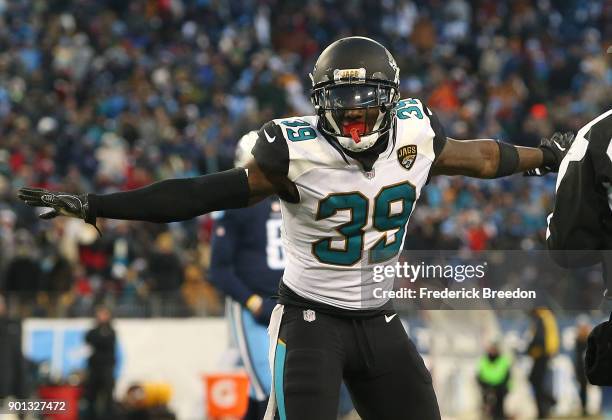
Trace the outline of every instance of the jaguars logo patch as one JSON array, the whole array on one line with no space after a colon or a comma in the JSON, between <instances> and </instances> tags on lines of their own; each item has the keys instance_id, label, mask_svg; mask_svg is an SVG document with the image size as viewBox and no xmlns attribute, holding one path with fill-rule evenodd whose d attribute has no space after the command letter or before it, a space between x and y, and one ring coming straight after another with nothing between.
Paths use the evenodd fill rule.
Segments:
<instances>
[{"instance_id":1,"label":"jaguars logo patch","mask_svg":"<svg viewBox=\"0 0 612 420\"><path fill-rule=\"evenodd\" d=\"M417 145L407 145L400 147L397 151L397 157L400 164L403 167L407 170L410 170L414 163L416 159L417 151Z\"/></svg>"}]
</instances>

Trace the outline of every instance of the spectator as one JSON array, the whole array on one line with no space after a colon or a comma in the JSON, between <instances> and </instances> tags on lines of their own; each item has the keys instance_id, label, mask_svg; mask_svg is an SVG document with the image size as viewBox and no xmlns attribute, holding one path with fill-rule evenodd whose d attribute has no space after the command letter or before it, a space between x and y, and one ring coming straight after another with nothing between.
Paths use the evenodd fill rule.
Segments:
<instances>
[{"instance_id":1,"label":"spectator","mask_svg":"<svg viewBox=\"0 0 612 420\"><path fill-rule=\"evenodd\" d=\"M87 376L84 395L87 405L87 419L98 420L113 418L113 406L114 374L116 359L116 334L112 326L110 309L102 306L97 308L95 316L95 327L86 333L85 341L91 348L92 352L87 365Z\"/></svg>"},{"instance_id":2,"label":"spectator","mask_svg":"<svg viewBox=\"0 0 612 420\"><path fill-rule=\"evenodd\" d=\"M27 398L26 385L26 377L25 360L22 354L21 344L22 338L21 321L17 319L10 319L8 315L6 303L3 296L0 294L0 344L0 373L0 401L10 396L14 398Z\"/></svg>"},{"instance_id":3,"label":"spectator","mask_svg":"<svg viewBox=\"0 0 612 420\"><path fill-rule=\"evenodd\" d=\"M576 326L576 335L574 361L575 373L579 388L579 394L581 405L582 415L587 417L587 378L585 372L585 366L584 361L587 345L587 338L591 331L591 327L587 319L583 316L578 318Z\"/></svg>"},{"instance_id":4,"label":"spectator","mask_svg":"<svg viewBox=\"0 0 612 420\"><path fill-rule=\"evenodd\" d=\"M167 316L172 314L176 315L182 313L182 298L180 292L180 288L183 282L183 270L181 262L174 250L174 240L170 232L163 232L157 238L155 242L155 250L149 255L148 262L148 267L150 283L150 288L153 293L154 314L158 314Z\"/></svg>"},{"instance_id":5,"label":"spectator","mask_svg":"<svg viewBox=\"0 0 612 420\"><path fill-rule=\"evenodd\" d=\"M209 283L204 278L202 271L196 264L191 263L186 265L184 272L185 280L181 290L184 301L192 313L197 316L203 316L207 314L213 314L218 315L222 313L222 308L217 290Z\"/></svg>"},{"instance_id":6,"label":"spectator","mask_svg":"<svg viewBox=\"0 0 612 420\"><path fill-rule=\"evenodd\" d=\"M167 398L163 393L164 389L162 388L161 393L156 389L154 385L146 384L132 384L127 390L120 406L121 410L117 417L119 420L143 420L147 419L156 420L175 420L176 416L169 408ZM151 395L157 392L162 395Z\"/></svg>"},{"instance_id":7,"label":"spectator","mask_svg":"<svg viewBox=\"0 0 612 420\"><path fill-rule=\"evenodd\" d=\"M39 260L39 253L34 245L34 241L31 234L25 230L19 230L16 234L14 256L8 265L6 270L4 290L10 300L16 302L20 308L18 312L22 313L26 310L24 305L35 297L37 292L41 288L42 272Z\"/></svg>"},{"instance_id":8,"label":"spectator","mask_svg":"<svg viewBox=\"0 0 612 420\"><path fill-rule=\"evenodd\" d=\"M538 418L547 418L551 408L556 402L548 383L548 371L550 359L559 351L559 333L556 320L553 313L548 309L543 307L539 307L532 310L531 314L533 337L528 347L527 352L533 363L529 378L534 391L538 414Z\"/></svg>"}]
</instances>

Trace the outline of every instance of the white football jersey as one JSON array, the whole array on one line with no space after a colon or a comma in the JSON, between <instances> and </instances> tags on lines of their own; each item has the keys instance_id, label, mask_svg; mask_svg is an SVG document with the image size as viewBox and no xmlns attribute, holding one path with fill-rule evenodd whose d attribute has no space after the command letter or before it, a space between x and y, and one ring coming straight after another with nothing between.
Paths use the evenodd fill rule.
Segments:
<instances>
[{"instance_id":1,"label":"white football jersey","mask_svg":"<svg viewBox=\"0 0 612 420\"><path fill-rule=\"evenodd\" d=\"M433 162L443 146L446 138L436 118L416 99L406 99L399 102L395 119L395 141L389 141L386 150L379 155L370 172L366 172L358 161L348 156L324 137L317 129L318 117L312 116L278 119L267 124L261 129L253 154L257 162L265 171L285 175L294 183L299 193L299 202L281 200L282 218L282 237L287 259L283 280L286 285L303 298L345 309L370 309L380 306L383 301L363 293L373 285L373 267L378 264L393 264L403 246L406 226L422 188L427 182Z\"/></svg>"}]
</instances>

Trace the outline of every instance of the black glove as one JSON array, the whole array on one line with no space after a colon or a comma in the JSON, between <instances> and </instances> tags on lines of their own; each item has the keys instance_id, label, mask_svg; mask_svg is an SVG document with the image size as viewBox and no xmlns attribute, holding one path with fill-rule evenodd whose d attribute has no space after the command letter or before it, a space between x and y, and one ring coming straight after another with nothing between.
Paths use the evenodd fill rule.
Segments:
<instances>
[{"instance_id":1,"label":"black glove","mask_svg":"<svg viewBox=\"0 0 612 420\"><path fill-rule=\"evenodd\" d=\"M79 195L61 192L54 192L43 189L33 188L21 188L18 193L18 197L28 205L36 207L48 207L53 209L38 216L42 219L51 219L61 215L71 217L80 218L91 224L95 225L95 218L90 215L87 194L83 194Z\"/></svg>"},{"instance_id":2,"label":"black glove","mask_svg":"<svg viewBox=\"0 0 612 420\"><path fill-rule=\"evenodd\" d=\"M539 147L543 153L543 164L541 167L528 170L524 172L524 176L542 176L552 172L558 172L558 170L562 160L571 146L575 135L571 132L559 133L561 132L556 132L549 138L542 138Z\"/></svg>"}]
</instances>

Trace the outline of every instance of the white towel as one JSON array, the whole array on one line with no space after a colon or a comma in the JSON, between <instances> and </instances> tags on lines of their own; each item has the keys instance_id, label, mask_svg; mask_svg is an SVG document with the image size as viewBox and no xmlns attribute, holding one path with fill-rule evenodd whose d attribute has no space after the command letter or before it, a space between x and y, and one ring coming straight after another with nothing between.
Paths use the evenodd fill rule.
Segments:
<instances>
[{"instance_id":1,"label":"white towel","mask_svg":"<svg viewBox=\"0 0 612 420\"><path fill-rule=\"evenodd\" d=\"M275 414L277 410L277 405L274 385L275 381L274 373L275 358L278 339L284 307L283 305L277 303L272 313L268 329L268 333L270 338L269 353L269 361L272 379L271 384L271 391L265 415L263 420L274 420Z\"/></svg>"}]
</instances>

